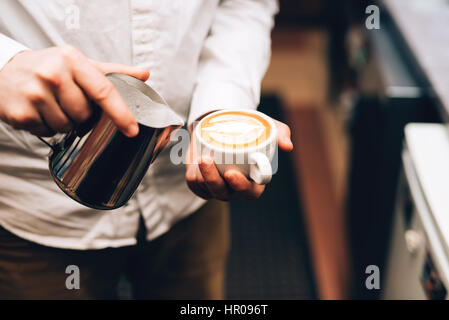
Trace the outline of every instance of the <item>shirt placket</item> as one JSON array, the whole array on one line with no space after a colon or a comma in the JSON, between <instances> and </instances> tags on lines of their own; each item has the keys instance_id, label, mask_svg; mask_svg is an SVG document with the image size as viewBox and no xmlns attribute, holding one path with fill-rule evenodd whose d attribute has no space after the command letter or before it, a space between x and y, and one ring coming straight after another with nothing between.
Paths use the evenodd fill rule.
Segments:
<instances>
[{"instance_id":1,"label":"shirt placket","mask_svg":"<svg viewBox=\"0 0 449 320\"><path fill-rule=\"evenodd\" d=\"M156 37L155 35L156 31L154 27L157 17L154 13L156 11L152 9L152 0L129 0L131 31L131 39L132 37L131 47L132 51L131 56L133 65L149 69L153 73L155 66L154 44ZM142 214L142 208L139 200L139 196L144 196L141 192L141 185L136 190L135 194L123 208L125 215L130 216L137 214Z\"/></svg>"},{"instance_id":2,"label":"shirt placket","mask_svg":"<svg viewBox=\"0 0 449 320\"><path fill-rule=\"evenodd\" d=\"M154 52L157 29L156 27L158 18L155 12L152 8L152 1L138 0L130 0L131 19L132 41L132 56L133 64L136 66L147 68L153 71L156 65L154 60L155 56Z\"/></svg>"}]
</instances>

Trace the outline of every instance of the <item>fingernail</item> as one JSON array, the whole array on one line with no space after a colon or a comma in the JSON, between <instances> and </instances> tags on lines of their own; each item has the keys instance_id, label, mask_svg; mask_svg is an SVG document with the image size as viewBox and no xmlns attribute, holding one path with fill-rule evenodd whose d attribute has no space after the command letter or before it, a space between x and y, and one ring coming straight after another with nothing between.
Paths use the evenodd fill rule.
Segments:
<instances>
[{"instance_id":1,"label":"fingernail","mask_svg":"<svg viewBox=\"0 0 449 320\"><path fill-rule=\"evenodd\" d=\"M148 69L142 68L144 69L140 69L145 73L145 78L148 79L150 75L150 71Z\"/></svg>"},{"instance_id":2,"label":"fingernail","mask_svg":"<svg viewBox=\"0 0 449 320\"><path fill-rule=\"evenodd\" d=\"M204 157L204 159L202 156L201 160L201 164L202 163L209 166L210 165L213 163L212 159L208 157Z\"/></svg>"},{"instance_id":3,"label":"fingernail","mask_svg":"<svg viewBox=\"0 0 449 320\"><path fill-rule=\"evenodd\" d=\"M225 179L229 182L231 182L231 183L235 181L235 177L234 173L229 173L225 175Z\"/></svg>"},{"instance_id":4,"label":"fingernail","mask_svg":"<svg viewBox=\"0 0 449 320\"><path fill-rule=\"evenodd\" d=\"M137 136L138 132L139 134L139 129L138 125L134 123L135 124L130 125L127 129L127 134L129 137L133 137Z\"/></svg>"}]
</instances>

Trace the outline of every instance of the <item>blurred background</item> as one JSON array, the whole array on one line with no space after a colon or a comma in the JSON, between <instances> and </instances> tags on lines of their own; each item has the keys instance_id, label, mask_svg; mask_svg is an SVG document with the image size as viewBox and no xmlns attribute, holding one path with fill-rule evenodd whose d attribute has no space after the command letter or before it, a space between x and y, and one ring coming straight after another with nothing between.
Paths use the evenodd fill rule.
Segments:
<instances>
[{"instance_id":1,"label":"blurred background","mask_svg":"<svg viewBox=\"0 0 449 320\"><path fill-rule=\"evenodd\" d=\"M260 200L253 202L237 201L231 202L232 246L227 275L227 294L229 299L350 299L409 298L446 298L447 268L446 234L441 226L449 225L435 217L432 210L449 210L449 206L435 209L429 199L431 222L417 231L412 229L423 219L416 206L415 194L431 199L427 189L420 187L411 196L410 177L404 174L405 141L414 146L414 139L403 134L408 122L439 125L447 120L449 83L445 71L449 71L449 27L449 2L444 0L333 1L280 0L280 10L272 36L272 61L264 80L260 110L291 125L295 148L292 154L279 154L279 171ZM379 269L379 286L374 288L367 286L368 265ZM417 174L417 185L428 167L435 167L430 156ZM428 144L441 153L446 137L442 134L440 147L428 140ZM379 28L370 29L367 20L378 17ZM366 12L369 5L376 5L378 12L372 11ZM440 188L446 189L445 179L440 178Z\"/></svg>"}]
</instances>

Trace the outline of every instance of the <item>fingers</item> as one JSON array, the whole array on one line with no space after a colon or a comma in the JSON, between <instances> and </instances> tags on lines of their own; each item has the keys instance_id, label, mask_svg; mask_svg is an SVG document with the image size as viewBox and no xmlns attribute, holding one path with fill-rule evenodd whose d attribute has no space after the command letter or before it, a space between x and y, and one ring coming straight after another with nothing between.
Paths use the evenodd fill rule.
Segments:
<instances>
[{"instance_id":1,"label":"fingers","mask_svg":"<svg viewBox=\"0 0 449 320\"><path fill-rule=\"evenodd\" d=\"M40 82L36 81L29 81L21 85L21 93L15 97L15 101L9 103L15 107L6 109L5 119L7 123L11 124L14 128L28 131L36 135L49 136L53 135L57 132L67 132L71 130L73 126L71 121L59 106L51 89Z\"/></svg>"},{"instance_id":2,"label":"fingers","mask_svg":"<svg viewBox=\"0 0 449 320\"><path fill-rule=\"evenodd\" d=\"M92 110L87 98L83 92L72 80L73 79L69 79L66 81L64 86L60 86L57 88L55 93L58 99L60 107L61 107L66 115L74 122L79 124L84 122L88 120L92 114Z\"/></svg>"},{"instance_id":3,"label":"fingers","mask_svg":"<svg viewBox=\"0 0 449 320\"><path fill-rule=\"evenodd\" d=\"M54 131L53 134L56 132L69 132L73 128L73 124L71 120L67 116L59 106L52 93L47 89L48 92L43 100L34 104L39 113L44 125L50 129L50 131ZM48 133L51 135L51 132Z\"/></svg>"},{"instance_id":4,"label":"fingers","mask_svg":"<svg viewBox=\"0 0 449 320\"><path fill-rule=\"evenodd\" d=\"M24 130L29 131L31 134L42 137L49 137L54 136L55 132L50 126L46 124L45 120L42 118L40 118L39 122L34 123L33 125L29 127L25 126L21 129Z\"/></svg>"},{"instance_id":5,"label":"fingers","mask_svg":"<svg viewBox=\"0 0 449 320\"><path fill-rule=\"evenodd\" d=\"M193 193L202 198L206 200L212 198L212 196L204 182L204 178L201 173L198 166L198 156L196 146L196 141L192 135L190 143L187 154L186 161L186 174L185 178L188 186Z\"/></svg>"},{"instance_id":6,"label":"fingers","mask_svg":"<svg viewBox=\"0 0 449 320\"><path fill-rule=\"evenodd\" d=\"M236 195L240 198L249 200L253 200L257 199L261 196L265 189L265 185L259 185L253 181L249 180L247 177L237 170L233 169L228 169L224 174L225 179L228 185L234 190Z\"/></svg>"},{"instance_id":7,"label":"fingers","mask_svg":"<svg viewBox=\"0 0 449 320\"><path fill-rule=\"evenodd\" d=\"M37 109L26 99L22 99L21 101L16 101L15 108L2 115L2 120L4 120L7 124L11 125L14 129L21 130L25 130L35 135L44 136L50 136L55 133L45 125Z\"/></svg>"},{"instance_id":8,"label":"fingers","mask_svg":"<svg viewBox=\"0 0 449 320\"><path fill-rule=\"evenodd\" d=\"M234 199L241 199L254 200L259 198L263 193L265 189L265 185L259 185L245 177L242 173L234 169L230 169L226 171L223 178L218 171L215 165L210 158L205 158L200 161L199 165L188 165L186 172L186 182L189 187L195 194L204 199L215 198L224 201L228 201Z\"/></svg>"},{"instance_id":9,"label":"fingers","mask_svg":"<svg viewBox=\"0 0 449 320\"><path fill-rule=\"evenodd\" d=\"M211 194L215 198L221 200L226 201L230 199L230 193L227 185L225 181L221 176L216 167L213 161L210 157L202 157L198 166L201 175L204 180L204 183Z\"/></svg>"},{"instance_id":10,"label":"fingers","mask_svg":"<svg viewBox=\"0 0 449 320\"><path fill-rule=\"evenodd\" d=\"M90 98L98 104L117 126L119 130L129 137L133 137L137 135L139 131L138 125L131 111L130 111L120 95L110 81L93 65L86 59L80 62L73 70L73 75L76 82Z\"/></svg>"},{"instance_id":11,"label":"fingers","mask_svg":"<svg viewBox=\"0 0 449 320\"><path fill-rule=\"evenodd\" d=\"M124 134L130 137L137 136L139 129L138 125L133 115L111 82L105 77L105 73L117 72L129 75L144 81L150 76L148 70L119 64L97 62L89 59L76 49L70 46L63 46L19 53L4 66L0 75L0 93L7 92L6 98L1 96L0 107L0 119L12 124L16 128L24 129L37 134L44 134L47 126L50 131L66 132L75 123L85 122L91 116L91 109L89 104L91 100L101 107L104 111Z\"/></svg>"},{"instance_id":12,"label":"fingers","mask_svg":"<svg viewBox=\"0 0 449 320\"><path fill-rule=\"evenodd\" d=\"M194 193L198 196L206 200L207 200L213 197L212 196L205 186L204 183L204 179L199 171L199 169L197 165L187 165L186 174L186 181L188 186L193 193Z\"/></svg>"},{"instance_id":13,"label":"fingers","mask_svg":"<svg viewBox=\"0 0 449 320\"><path fill-rule=\"evenodd\" d=\"M145 82L149 78L150 74L149 70L142 68L113 63L109 63L101 62L89 59L89 63L90 62L99 70L104 74L111 73L122 73L139 79Z\"/></svg>"},{"instance_id":14,"label":"fingers","mask_svg":"<svg viewBox=\"0 0 449 320\"><path fill-rule=\"evenodd\" d=\"M289 152L293 149L293 144L291 140L291 132L289 126L279 121L275 120L274 120L278 133L278 145L281 150Z\"/></svg>"}]
</instances>

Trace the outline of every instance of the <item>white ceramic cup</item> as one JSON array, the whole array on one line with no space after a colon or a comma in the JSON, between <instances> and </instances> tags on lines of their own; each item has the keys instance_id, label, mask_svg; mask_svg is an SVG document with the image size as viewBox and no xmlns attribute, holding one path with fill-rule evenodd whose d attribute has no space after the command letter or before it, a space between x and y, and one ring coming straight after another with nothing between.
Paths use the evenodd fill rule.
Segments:
<instances>
[{"instance_id":1,"label":"white ceramic cup","mask_svg":"<svg viewBox=\"0 0 449 320\"><path fill-rule=\"evenodd\" d=\"M273 173L271 163L277 147L277 129L274 122L271 118L260 112L246 109L227 109L214 112L203 118L196 126L194 131L196 142L198 155L202 156L206 155L212 157L219 172L223 176L225 171L231 168L236 169L259 184L266 184L270 182ZM201 136L200 130L202 122L216 115L228 112L242 112L256 115L266 120L271 127L270 134L267 138L258 145L244 148L226 148L216 146L205 141Z\"/></svg>"}]
</instances>

